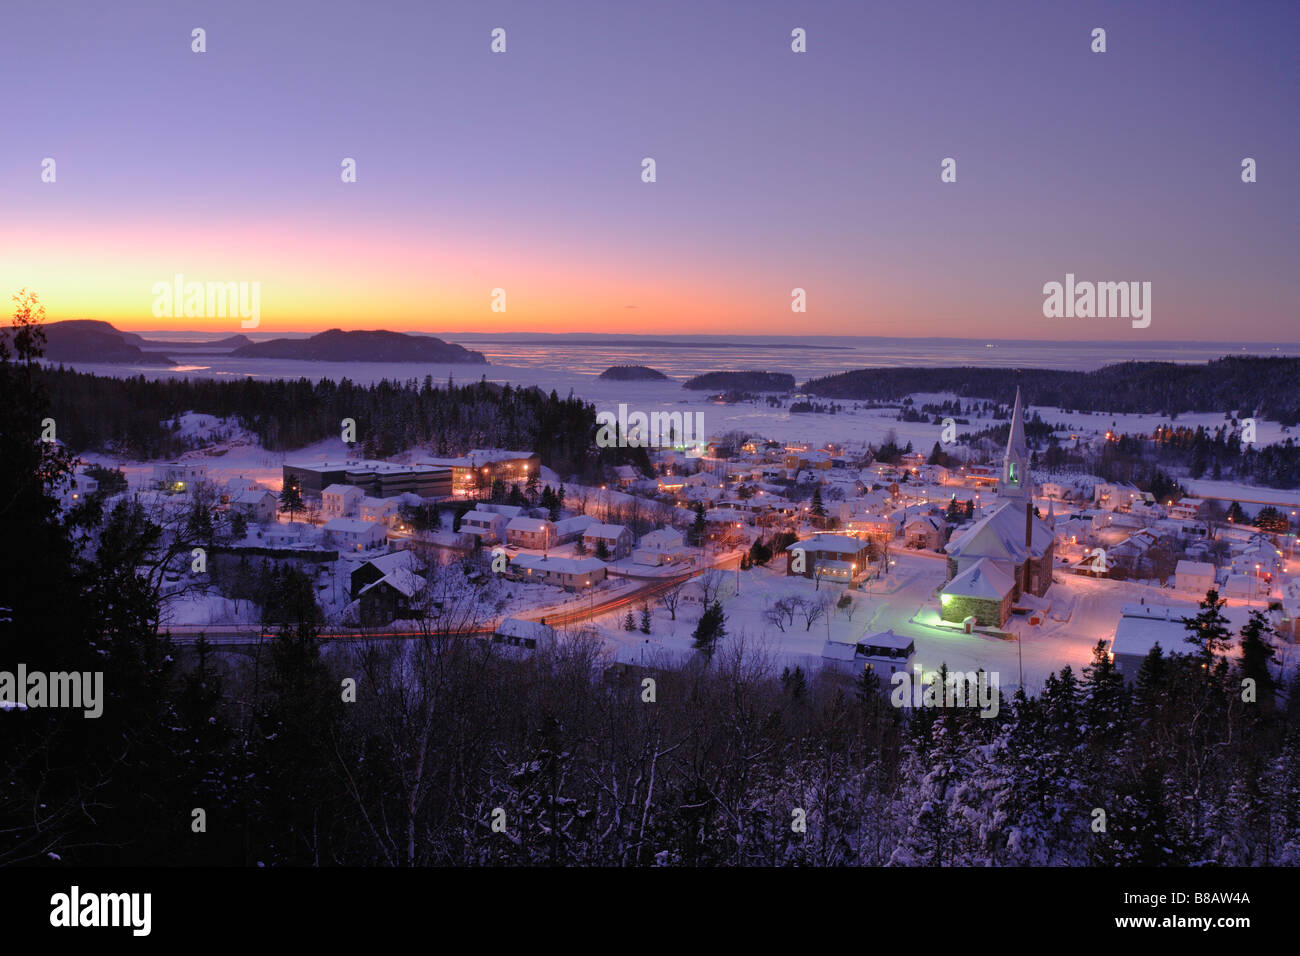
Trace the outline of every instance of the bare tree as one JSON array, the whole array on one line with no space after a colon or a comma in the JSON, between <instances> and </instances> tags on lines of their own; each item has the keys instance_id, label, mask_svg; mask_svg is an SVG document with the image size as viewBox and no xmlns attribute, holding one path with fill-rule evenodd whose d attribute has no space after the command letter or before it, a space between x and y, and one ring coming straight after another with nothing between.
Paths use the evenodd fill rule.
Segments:
<instances>
[{"instance_id":1,"label":"bare tree","mask_svg":"<svg viewBox=\"0 0 1300 956\"><path fill-rule=\"evenodd\" d=\"M670 613L670 619L674 621L677 608L681 600L686 582L684 580L671 586L657 597L658 603Z\"/></svg>"},{"instance_id":2,"label":"bare tree","mask_svg":"<svg viewBox=\"0 0 1300 956\"><path fill-rule=\"evenodd\" d=\"M704 606L707 607L713 604L726 580L726 572L715 568L707 570L695 580L701 591Z\"/></svg>"},{"instance_id":3,"label":"bare tree","mask_svg":"<svg viewBox=\"0 0 1300 956\"><path fill-rule=\"evenodd\" d=\"M820 599L814 600L801 599L801 605L799 610L806 623L806 631L810 631L813 624L825 617L830 600L829 595L821 595Z\"/></svg>"}]
</instances>

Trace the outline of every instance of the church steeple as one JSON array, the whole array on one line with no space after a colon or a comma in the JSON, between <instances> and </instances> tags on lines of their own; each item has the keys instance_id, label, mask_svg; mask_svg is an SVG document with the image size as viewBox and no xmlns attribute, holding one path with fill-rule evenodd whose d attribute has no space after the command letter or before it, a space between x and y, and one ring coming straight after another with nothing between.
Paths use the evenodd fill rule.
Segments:
<instances>
[{"instance_id":1,"label":"church steeple","mask_svg":"<svg viewBox=\"0 0 1300 956\"><path fill-rule=\"evenodd\" d=\"M1031 482L1029 471L1029 455L1024 434L1023 409L1019 386L1016 394L1007 448L1003 459L1002 470L998 486L999 501L1021 500L1026 501L1030 500Z\"/></svg>"}]
</instances>

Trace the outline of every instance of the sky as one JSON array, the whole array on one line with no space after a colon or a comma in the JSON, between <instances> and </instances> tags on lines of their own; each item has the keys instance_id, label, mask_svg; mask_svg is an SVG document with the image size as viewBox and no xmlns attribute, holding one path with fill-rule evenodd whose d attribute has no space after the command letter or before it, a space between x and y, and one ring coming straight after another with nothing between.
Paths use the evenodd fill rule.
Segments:
<instances>
[{"instance_id":1,"label":"sky","mask_svg":"<svg viewBox=\"0 0 1300 956\"><path fill-rule=\"evenodd\" d=\"M100 318L126 329L241 330L238 317L154 316L156 282L257 282L261 332L371 327L447 333L503 331L942 336L1059 340L1295 341L1300 308L1300 2L983 3L953 2L562 2L67 2L8 0L0 6L0 124L0 291L36 290L52 319ZM1151 282L1151 325L1137 329L1125 318L1045 318L1043 286L1070 273L1081 280ZM1256 159L1257 182L1241 182L1242 158ZM956 182L940 182L941 160L956 159ZM356 182L341 181L343 158L356 159ZM792 52L792 29L806 30L806 53ZM492 29L505 29L506 52L492 53ZM807 312L791 311L793 289L805 289ZM194 27L206 30L206 53L192 52ZM1091 52L1095 27L1106 29L1106 52ZM642 182L643 158L654 158L656 182ZM42 182L44 159L55 159L55 182ZM493 311L493 289L505 290L505 312Z\"/></svg>"}]
</instances>

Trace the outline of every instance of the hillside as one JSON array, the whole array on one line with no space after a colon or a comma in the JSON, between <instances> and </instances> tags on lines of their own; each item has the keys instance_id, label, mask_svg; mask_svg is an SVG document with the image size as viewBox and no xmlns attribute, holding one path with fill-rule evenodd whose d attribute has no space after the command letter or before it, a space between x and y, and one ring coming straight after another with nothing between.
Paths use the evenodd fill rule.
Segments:
<instances>
[{"instance_id":1,"label":"hillside","mask_svg":"<svg viewBox=\"0 0 1300 956\"><path fill-rule=\"evenodd\" d=\"M44 356L49 361L90 363L172 365L177 364L166 356L143 351L141 346L147 343L140 335L119 330L107 322L96 320L66 320L46 323L42 326L46 341Z\"/></svg>"},{"instance_id":2,"label":"hillside","mask_svg":"<svg viewBox=\"0 0 1300 956\"><path fill-rule=\"evenodd\" d=\"M802 389L815 396L845 400L891 401L919 392L952 392L959 396L1011 402L1018 385L1029 403L1082 411L1175 414L1197 411L1223 411L1270 418L1287 426L1300 422L1300 393L1295 386L1300 377L1300 358L1229 356L1202 364L1179 364L1167 362L1128 362L1107 366L1092 372L982 367L881 368L861 369L809 380Z\"/></svg>"},{"instance_id":3,"label":"hillside","mask_svg":"<svg viewBox=\"0 0 1300 956\"><path fill-rule=\"evenodd\" d=\"M237 357L287 359L336 362L414 362L488 364L483 354L430 336L419 336L380 330L348 331L333 329L304 339L278 339L245 345L235 349L231 354Z\"/></svg>"},{"instance_id":4,"label":"hillside","mask_svg":"<svg viewBox=\"0 0 1300 956\"><path fill-rule=\"evenodd\" d=\"M793 390L795 383L794 375L765 371L751 370L749 371L717 371L695 376L684 383L683 388L694 390L735 390L749 392L788 392Z\"/></svg>"}]
</instances>

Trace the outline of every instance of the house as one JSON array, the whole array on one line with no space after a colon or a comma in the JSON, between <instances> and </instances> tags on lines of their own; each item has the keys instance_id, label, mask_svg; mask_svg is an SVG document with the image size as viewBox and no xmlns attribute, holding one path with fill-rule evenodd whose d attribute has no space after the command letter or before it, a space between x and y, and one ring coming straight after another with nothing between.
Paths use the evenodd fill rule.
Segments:
<instances>
[{"instance_id":1,"label":"house","mask_svg":"<svg viewBox=\"0 0 1300 956\"><path fill-rule=\"evenodd\" d=\"M1094 502L1098 507L1108 511L1129 511L1135 503L1140 502L1143 497L1142 491L1132 484L1121 482L1112 483L1108 482L1098 482L1094 487Z\"/></svg>"},{"instance_id":2,"label":"house","mask_svg":"<svg viewBox=\"0 0 1300 956\"><path fill-rule=\"evenodd\" d=\"M207 466L203 464L168 462L153 465L153 478L157 488L170 493L185 492L206 481Z\"/></svg>"},{"instance_id":3,"label":"house","mask_svg":"<svg viewBox=\"0 0 1300 956\"><path fill-rule=\"evenodd\" d=\"M972 616L976 624L988 627L1001 627L1009 619L1016 594L1015 582L1004 566L989 558L981 558L948 581L940 593L941 619L950 622L962 622Z\"/></svg>"},{"instance_id":4,"label":"house","mask_svg":"<svg viewBox=\"0 0 1300 956\"><path fill-rule=\"evenodd\" d=\"M682 547L684 542L683 533L673 528L661 528L643 535L639 543L639 547L646 550L671 551Z\"/></svg>"},{"instance_id":5,"label":"house","mask_svg":"<svg viewBox=\"0 0 1300 956\"><path fill-rule=\"evenodd\" d=\"M543 623L516 618L504 618L496 628L491 638L492 643L507 648L516 648L525 652L554 649L557 643L555 629Z\"/></svg>"},{"instance_id":6,"label":"house","mask_svg":"<svg viewBox=\"0 0 1300 956\"><path fill-rule=\"evenodd\" d=\"M1179 560L1175 569L1175 585L1176 590L1203 596L1208 591L1216 586L1216 568L1212 563L1186 560Z\"/></svg>"},{"instance_id":7,"label":"house","mask_svg":"<svg viewBox=\"0 0 1300 956\"><path fill-rule=\"evenodd\" d=\"M396 521L400 512L400 499L395 497L391 498L362 497L357 505L361 520L376 522L391 527Z\"/></svg>"},{"instance_id":8,"label":"house","mask_svg":"<svg viewBox=\"0 0 1300 956\"><path fill-rule=\"evenodd\" d=\"M853 644L831 641L825 642L822 654L824 667L856 677L868 670L885 681L883 688L887 690L889 678L898 671L907 671L914 656L914 644L911 638L898 635L891 630L865 636Z\"/></svg>"},{"instance_id":9,"label":"house","mask_svg":"<svg viewBox=\"0 0 1300 956\"><path fill-rule=\"evenodd\" d=\"M1167 505L1167 511L1170 517L1183 520L1192 520L1198 517L1205 505L1204 499L1186 497Z\"/></svg>"},{"instance_id":10,"label":"house","mask_svg":"<svg viewBox=\"0 0 1300 956\"><path fill-rule=\"evenodd\" d=\"M1122 605L1120 616L1110 648L1116 671L1128 682L1136 677L1143 661L1157 643L1165 654L1200 654L1199 649L1188 641L1189 634L1182 619L1191 614L1175 607L1140 604L1136 605Z\"/></svg>"},{"instance_id":11,"label":"house","mask_svg":"<svg viewBox=\"0 0 1300 956\"><path fill-rule=\"evenodd\" d=\"M361 563L350 573L350 598L354 600L358 598L363 588L398 570L405 570L416 574L421 569L416 554L408 550L398 550L374 557Z\"/></svg>"},{"instance_id":12,"label":"house","mask_svg":"<svg viewBox=\"0 0 1300 956\"><path fill-rule=\"evenodd\" d=\"M332 519L324 524L322 529L328 539L342 550L357 551L367 550L383 546L387 537L387 528L374 522L363 521L355 518L338 517Z\"/></svg>"},{"instance_id":13,"label":"house","mask_svg":"<svg viewBox=\"0 0 1300 956\"><path fill-rule=\"evenodd\" d=\"M583 542L585 547L592 552L599 552L603 546L609 560L618 560L630 554L634 541L634 536L631 530L624 525L592 524L583 532Z\"/></svg>"},{"instance_id":14,"label":"house","mask_svg":"<svg viewBox=\"0 0 1300 956\"><path fill-rule=\"evenodd\" d=\"M508 544L516 547L540 550L545 550L556 543L556 526L550 520L520 516L512 519L506 524L506 539Z\"/></svg>"},{"instance_id":15,"label":"house","mask_svg":"<svg viewBox=\"0 0 1300 956\"><path fill-rule=\"evenodd\" d=\"M344 484L331 484L322 490L322 516L327 519L357 516L360 502L365 496L363 490L357 486Z\"/></svg>"},{"instance_id":16,"label":"house","mask_svg":"<svg viewBox=\"0 0 1300 956\"><path fill-rule=\"evenodd\" d=\"M504 515L479 508L470 511L462 516L458 530L463 534L467 534L477 539L481 544L488 545L500 542L503 538L509 519Z\"/></svg>"},{"instance_id":17,"label":"house","mask_svg":"<svg viewBox=\"0 0 1300 956\"><path fill-rule=\"evenodd\" d=\"M746 525L752 523L753 517L750 513L732 508L714 508L706 512L705 520L707 532L710 538L720 538L727 537L740 530Z\"/></svg>"},{"instance_id":18,"label":"house","mask_svg":"<svg viewBox=\"0 0 1300 956\"><path fill-rule=\"evenodd\" d=\"M69 483L63 490L60 496L60 503L65 510L76 506L98 490L98 481L85 472L84 469L78 468L73 474Z\"/></svg>"},{"instance_id":19,"label":"house","mask_svg":"<svg viewBox=\"0 0 1300 956\"><path fill-rule=\"evenodd\" d=\"M278 499L271 492L263 490L248 490L231 495L228 506L231 512L242 514L248 521L259 524L273 521L277 513Z\"/></svg>"},{"instance_id":20,"label":"house","mask_svg":"<svg viewBox=\"0 0 1300 956\"><path fill-rule=\"evenodd\" d=\"M906 521L904 527L905 545L910 548L937 550L944 544L945 523L942 519L932 515L916 515Z\"/></svg>"},{"instance_id":21,"label":"house","mask_svg":"<svg viewBox=\"0 0 1300 956\"><path fill-rule=\"evenodd\" d=\"M672 563L680 557L684 547L684 539L682 533L672 528L662 528L648 533L641 538L638 547L632 552L632 558L635 563L652 566L658 566Z\"/></svg>"},{"instance_id":22,"label":"house","mask_svg":"<svg viewBox=\"0 0 1300 956\"><path fill-rule=\"evenodd\" d=\"M507 518L507 520L524 515L525 512L522 506L499 503L481 502L476 507L477 511L499 514Z\"/></svg>"},{"instance_id":23,"label":"house","mask_svg":"<svg viewBox=\"0 0 1300 956\"><path fill-rule=\"evenodd\" d=\"M559 557L552 555L543 556L522 552L510 559L509 573L519 581L535 581L564 588L573 591L592 586L607 578L607 565L595 557L580 559Z\"/></svg>"},{"instance_id":24,"label":"house","mask_svg":"<svg viewBox=\"0 0 1300 956\"><path fill-rule=\"evenodd\" d=\"M1245 601L1265 601L1269 598L1271 591L1271 584L1256 574L1236 573L1228 573L1221 592L1221 597Z\"/></svg>"},{"instance_id":25,"label":"house","mask_svg":"<svg viewBox=\"0 0 1300 956\"><path fill-rule=\"evenodd\" d=\"M949 479L949 469L943 465L933 464L922 464L919 469L919 477L925 481L939 485L943 485L947 483Z\"/></svg>"},{"instance_id":26,"label":"house","mask_svg":"<svg viewBox=\"0 0 1300 956\"><path fill-rule=\"evenodd\" d=\"M800 575L810 579L826 579L839 581L854 587L867 573L872 560L874 547L872 541L839 534L819 533L806 540L793 543L787 547L787 575Z\"/></svg>"},{"instance_id":27,"label":"house","mask_svg":"<svg viewBox=\"0 0 1300 956\"><path fill-rule=\"evenodd\" d=\"M568 543L581 538L586 529L592 525L599 523L592 515L578 515L554 523L555 535L555 544L561 544Z\"/></svg>"},{"instance_id":28,"label":"house","mask_svg":"<svg viewBox=\"0 0 1300 956\"><path fill-rule=\"evenodd\" d=\"M420 613L418 603L426 583L425 578L404 567L396 567L382 577L363 586L358 593L361 624L368 626L385 625L400 619L412 619Z\"/></svg>"}]
</instances>

